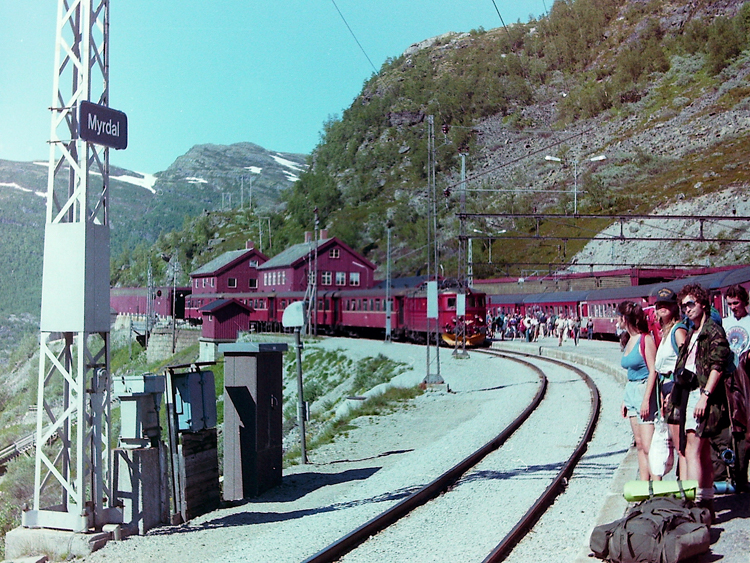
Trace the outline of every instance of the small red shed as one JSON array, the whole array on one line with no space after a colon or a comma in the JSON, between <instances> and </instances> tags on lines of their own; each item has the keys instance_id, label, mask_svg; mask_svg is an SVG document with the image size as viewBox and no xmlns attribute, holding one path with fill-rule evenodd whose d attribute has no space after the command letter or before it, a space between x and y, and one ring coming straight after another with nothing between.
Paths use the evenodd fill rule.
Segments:
<instances>
[{"instance_id":1,"label":"small red shed","mask_svg":"<svg viewBox=\"0 0 750 563\"><path fill-rule=\"evenodd\" d=\"M249 315L252 309L246 305L235 299L218 299L200 308L199 311L203 316L202 332L201 336L202 340L227 342L228 341L237 341L238 331L247 331L249 327Z\"/></svg>"}]
</instances>

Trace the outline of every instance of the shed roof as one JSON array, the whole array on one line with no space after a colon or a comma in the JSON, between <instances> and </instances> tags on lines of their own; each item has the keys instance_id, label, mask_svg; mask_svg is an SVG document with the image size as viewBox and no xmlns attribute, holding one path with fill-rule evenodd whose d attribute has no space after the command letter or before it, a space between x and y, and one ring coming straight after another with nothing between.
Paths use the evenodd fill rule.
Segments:
<instances>
[{"instance_id":1,"label":"shed roof","mask_svg":"<svg viewBox=\"0 0 750 563\"><path fill-rule=\"evenodd\" d=\"M218 299L211 302L206 305L199 308L199 312L206 314L212 314L228 306L233 304L250 312L251 308L235 299Z\"/></svg>"}]
</instances>

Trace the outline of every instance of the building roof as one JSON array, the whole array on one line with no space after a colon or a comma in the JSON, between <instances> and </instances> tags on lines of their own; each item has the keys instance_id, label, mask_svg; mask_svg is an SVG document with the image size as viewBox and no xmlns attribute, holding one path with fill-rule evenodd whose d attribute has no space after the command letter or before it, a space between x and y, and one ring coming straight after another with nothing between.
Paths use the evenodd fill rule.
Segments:
<instances>
[{"instance_id":1,"label":"building roof","mask_svg":"<svg viewBox=\"0 0 750 563\"><path fill-rule=\"evenodd\" d=\"M278 254L260 266L259 269L272 269L291 266L300 260L306 257L310 251L312 245L315 241L298 243L290 247ZM317 248L321 247L330 241L335 240L332 238L317 240Z\"/></svg>"},{"instance_id":2,"label":"building roof","mask_svg":"<svg viewBox=\"0 0 750 563\"><path fill-rule=\"evenodd\" d=\"M256 249L240 249L242 250L228 251L210 261L194 271L189 275L194 276L216 274L220 272L238 260L252 253L257 254L261 259L266 258L261 252Z\"/></svg>"},{"instance_id":3,"label":"building roof","mask_svg":"<svg viewBox=\"0 0 750 563\"><path fill-rule=\"evenodd\" d=\"M397 278L391 279L391 288L395 289L412 288L418 287L423 283L432 279L431 275L420 275L422 276L417 276ZM385 289L387 284L388 283L384 280L377 283L372 289Z\"/></svg>"}]
</instances>

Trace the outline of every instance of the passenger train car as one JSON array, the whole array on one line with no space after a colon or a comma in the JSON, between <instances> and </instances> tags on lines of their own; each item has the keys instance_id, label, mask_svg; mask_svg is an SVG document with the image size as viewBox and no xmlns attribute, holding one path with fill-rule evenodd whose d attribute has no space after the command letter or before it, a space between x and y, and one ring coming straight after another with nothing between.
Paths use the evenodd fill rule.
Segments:
<instances>
[{"instance_id":1,"label":"passenger train car","mask_svg":"<svg viewBox=\"0 0 750 563\"><path fill-rule=\"evenodd\" d=\"M394 340L425 342L427 333L436 329L447 343L454 342L456 333L465 335L467 345L478 345L484 343L486 336L486 297L484 293L468 290L465 299L465 330L459 330L458 303L459 298L457 288L444 280L438 289L438 321L436 327L427 327L427 296L426 283L410 288L394 288L391 293L393 304L391 319L392 336ZM384 336L386 323L386 296L383 288L356 290L318 290L315 313L312 317L312 329L321 334L378 337ZM204 314L202 308L219 299L234 299L248 308L250 330L263 332L280 330L283 311L291 303L305 299L305 292L254 292L250 293L227 293L193 294L185 298L185 318L196 324L200 323Z\"/></svg>"},{"instance_id":2,"label":"passenger train car","mask_svg":"<svg viewBox=\"0 0 750 563\"><path fill-rule=\"evenodd\" d=\"M654 303L656 292L663 287L668 287L677 292L687 284L699 284L709 291L713 306L725 317L729 313L723 298L723 293L729 286L739 284L750 290L750 266L737 268L708 274L692 276L666 282L604 289L526 294L488 295L488 311L493 314L500 312L507 314L535 314L540 312L547 316L554 315L576 316L583 320L591 318L594 324L594 335L600 338L614 338L616 334L616 308L619 303L626 300L640 302L644 307Z\"/></svg>"}]
</instances>

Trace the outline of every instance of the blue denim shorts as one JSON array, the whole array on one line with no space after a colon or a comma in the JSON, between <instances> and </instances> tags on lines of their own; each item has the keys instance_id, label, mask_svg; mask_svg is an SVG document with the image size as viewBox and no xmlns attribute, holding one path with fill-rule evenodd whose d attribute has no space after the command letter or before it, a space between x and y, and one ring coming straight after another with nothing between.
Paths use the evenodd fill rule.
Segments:
<instances>
[{"instance_id":1,"label":"blue denim shorts","mask_svg":"<svg viewBox=\"0 0 750 563\"><path fill-rule=\"evenodd\" d=\"M625 388L624 403L627 409L627 417L637 417L639 423L647 422L652 423L655 417L657 410L657 403L655 394L652 393L649 419L644 421L640 416L640 410L641 406L647 386L647 379L636 381L628 381Z\"/></svg>"}]
</instances>

